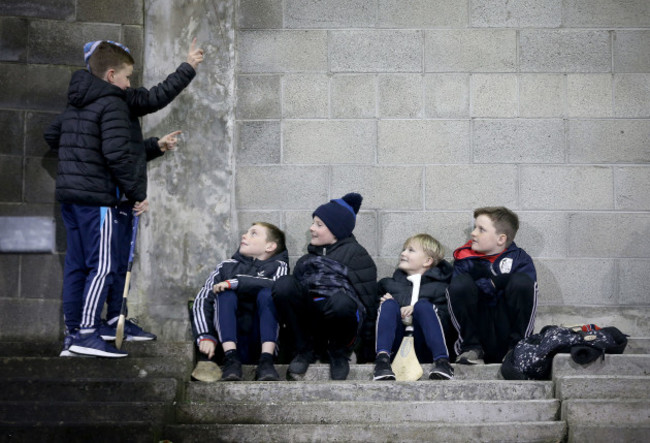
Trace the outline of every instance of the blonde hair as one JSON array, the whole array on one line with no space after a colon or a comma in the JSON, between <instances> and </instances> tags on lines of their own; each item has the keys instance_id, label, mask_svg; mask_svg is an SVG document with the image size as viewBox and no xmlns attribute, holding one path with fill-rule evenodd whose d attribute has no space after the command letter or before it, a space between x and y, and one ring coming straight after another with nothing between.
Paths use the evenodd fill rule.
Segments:
<instances>
[{"instance_id":1,"label":"blonde hair","mask_svg":"<svg viewBox=\"0 0 650 443\"><path fill-rule=\"evenodd\" d=\"M415 243L419 245L427 255L433 259L432 267L436 266L444 257L445 252L444 248L440 242L430 235L425 233L420 233L410 237L404 242L403 249L405 249L411 243Z\"/></svg>"}]
</instances>

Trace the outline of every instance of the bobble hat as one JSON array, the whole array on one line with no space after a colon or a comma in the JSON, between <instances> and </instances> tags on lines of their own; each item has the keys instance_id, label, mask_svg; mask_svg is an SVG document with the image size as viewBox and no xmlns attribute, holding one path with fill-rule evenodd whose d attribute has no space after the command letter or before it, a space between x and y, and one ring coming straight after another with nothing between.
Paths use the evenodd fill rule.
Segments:
<instances>
[{"instance_id":1,"label":"bobble hat","mask_svg":"<svg viewBox=\"0 0 650 443\"><path fill-rule=\"evenodd\" d=\"M360 208L363 198L359 193L348 193L341 198L331 200L327 203L320 206L313 212L312 217L317 216L321 219L328 228L337 239L343 239L349 237L354 229L356 222L356 216Z\"/></svg>"}]
</instances>

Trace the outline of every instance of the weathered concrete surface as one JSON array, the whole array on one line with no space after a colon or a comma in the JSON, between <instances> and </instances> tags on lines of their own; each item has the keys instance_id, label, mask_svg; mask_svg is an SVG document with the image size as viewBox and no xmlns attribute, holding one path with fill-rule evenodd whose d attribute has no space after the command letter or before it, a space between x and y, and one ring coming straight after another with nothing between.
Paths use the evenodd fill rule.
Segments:
<instances>
[{"instance_id":1,"label":"weathered concrete surface","mask_svg":"<svg viewBox=\"0 0 650 443\"><path fill-rule=\"evenodd\" d=\"M167 108L145 118L144 130L147 134L161 136L177 129L183 131L178 149L151 163L149 169L149 194L150 210L142 220L138 243L133 285L129 296L130 312L139 317L144 325L162 339L173 341L189 337L187 300L195 295L207 275L218 262L233 253L233 243L230 236L233 220L231 215L232 203L234 80L233 76L234 48L233 33L234 1L193 1L191 7L182 7L176 2L152 0L145 2L144 85L154 85L185 60L193 36L197 38L198 44L205 52L205 61L199 66L197 76L186 90Z\"/></svg>"}]
</instances>

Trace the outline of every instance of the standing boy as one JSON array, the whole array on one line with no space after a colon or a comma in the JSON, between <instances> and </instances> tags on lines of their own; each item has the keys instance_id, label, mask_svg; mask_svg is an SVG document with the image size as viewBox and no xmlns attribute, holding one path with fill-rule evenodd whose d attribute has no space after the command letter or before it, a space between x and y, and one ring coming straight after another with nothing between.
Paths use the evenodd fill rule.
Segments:
<instances>
[{"instance_id":1,"label":"standing boy","mask_svg":"<svg viewBox=\"0 0 650 443\"><path fill-rule=\"evenodd\" d=\"M485 207L474 210L475 222L470 241L454 252L454 274L448 290L449 305L453 323L460 336L455 345L458 354L457 363L466 364L501 362L506 353L520 340L530 335L534 328L537 300L536 270L531 257L513 242L519 227L519 220L515 213L504 207Z\"/></svg>"},{"instance_id":2,"label":"standing boy","mask_svg":"<svg viewBox=\"0 0 650 443\"><path fill-rule=\"evenodd\" d=\"M128 353L116 349L102 340L98 333L101 311L117 267L119 245L113 223L117 216L116 206L123 195L136 212L147 211L146 182L140 179L134 153L143 152L141 141L133 139L130 111L126 99L126 92L133 69L134 61L129 52L119 44L105 42L97 46L92 62L97 62L92 71L80 70L73 73L68 93L68 106L44 134L50 146L58 150L59 161L56 183L56 196L61 205L62 216L67 233L67 248L64 266L63 293L63 307L68 335L64 351L85 355L108 357L125 357Z\"/></svg>"},{"instance_id":3,"label":"standing boy","mask_svg":"<svg viewBox=\"0 0 650 443\"><path fill-rule=\"evenodd\" d=\"M288 273L288 255L285 244L285 234L271 223L256 222L243 234L239 248L232 258L221 262L209 277L196 297L193 307L192 327L200 355L193 377L198 380L211 382L218 380L218 367L212 360L215 355L217 342L221 343L225 355L221 380L228 381L242 380L242 360L247 362L257 351L251 348L261 342L261 351L256 372L256 381L276 381L280 378L273 364L279 329L276 312L271 293L274 281ZM248 338L252 331L259 335L259 343L254 336L249 346L238 346L238 339Z\"/></svg>"},{"instance_id":4,"label":"standing boy","mask_svg":"<svg viewBox=\"0 0 650 443\"><path fill-rule=\"evenodd\" d=\"M288 378L305 374L310 364L315 361L315 351L320 352L328 351L330 363L330 375L333 380L345 380L349 372L349 355L360 334L361 346L360 355L369 354L364 349L369 347L371 354L374 341L374 326L377 300L376 265L366 250L356 240L352 233L363 197L356 193L349 193L339 199L335 199L318 207L312 214L313 220L310 230L311 238L307 254L298 260L293 275L278 280L273 289L273 296L282 323L286 324L294 341L295 355L288 368Z\"/></svg>"},{"instance_id":5,"label":"standing boy","mask_svg":"<svg viewBox=\"0 0 650 443\"><path fill-rule=\"evenodd\" d=\"M400 254L398 267L391 278L384 278L379 283L380 305L377 317L376 357L374 375L374 380L395 380L395 375L391 368L391 358L398 350L407 328L412 327L416 354L420 362L434 362L429 373L429 379L453 379L454 373L451 366L444 333L450 323L446 300L446 292L453 270L451 264L444 259L444 248L436 239L427 234L417 234L407 239Z\"/></svg>"}]
</instances>

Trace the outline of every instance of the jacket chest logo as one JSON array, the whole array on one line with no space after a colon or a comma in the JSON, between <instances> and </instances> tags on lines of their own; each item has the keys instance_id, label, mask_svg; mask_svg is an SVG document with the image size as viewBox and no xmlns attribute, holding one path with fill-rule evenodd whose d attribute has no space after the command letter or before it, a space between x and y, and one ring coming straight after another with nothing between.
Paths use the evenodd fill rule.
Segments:
<instances>
[{"instance_id":1,"label":"jacket chest logo","mask_svg":"<svg viewBox=\"0 0 650 443\"><path fill-rule=\"evenodd\" d=\"M499 268L502 274L506 274L510 273L511 269L512 269L513 259L511 258L505 258L499 262Z\"/></svg>"}]
</instances>

